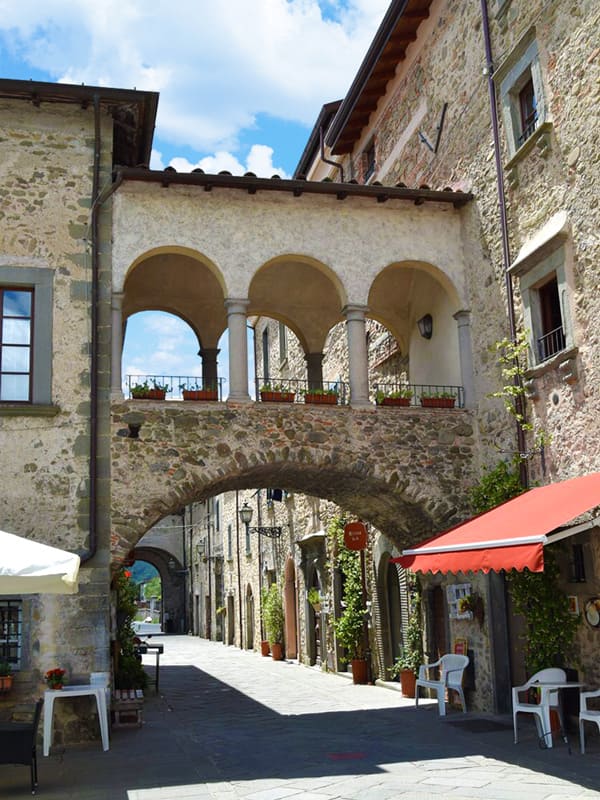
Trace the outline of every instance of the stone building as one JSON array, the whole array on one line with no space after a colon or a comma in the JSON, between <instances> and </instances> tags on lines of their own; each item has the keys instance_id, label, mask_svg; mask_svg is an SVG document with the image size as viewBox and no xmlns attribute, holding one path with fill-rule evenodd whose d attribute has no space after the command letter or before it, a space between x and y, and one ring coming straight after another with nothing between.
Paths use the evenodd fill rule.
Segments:
<instances>
[{"instance_id":1,"label":"stone building","mask_svg":"<svg viewBox=\"0 0 600 800\"><path fill-rule=\"evenodd\" d=\"M593 124L598 100L598 11L592 1L488 2L489 9L457 0L393 0L345 99L323 107L292 181L147 169L158 97L153 93L0 80L0 284L3 332L0 372L0 456L6 485L0 501L0 527L82 553L80 594L65 598L1 598L0 608L18 618L17 675L14 699L38 694L44 671L60 662L74 682L110 667L110 576L158 521L186 510L186 541L174 573L185 599L182 628L248 647L260 641L257 593L273 576L286 583L290 606L296 604L296 645L300 658L317 658L303 591L319 580L320 534L331 504L373 525L374 596L394 578L392 558L404 548L469 517L468 488L501 457L525 452L530 482L549 483L600 469L597 391L600 354L594 323L598 310L598 164ZM507 640L515 638L501 576L425 576L429 654L464 636L476 654L472 708L502 709L523 665L506 657ZM195 330L205 386L216 382L219 337L229 333L228 395L216 402L151 402L124 396L121 363L123 332L129 315L154 307L179 315ZM249 393L246 326L251 317L275 320L297 338L302 358L304 388L336 383L346 401L335 408L254 402ZM491 345L521 329L528 333L527 412L535 430L520 440L500 401L489 396L502 382ZM567 540L563 584L581 607L600 592L597 528L591 527ZM282 539L246 538L235 508L269 488L286 489L293 497L264 516L270 526L290 525ZM452 586L466 583L484 597L486 625L479 627L452 612ZM588 682L597 684L596 627L587 622L579 627L577 659ZM414 402L401 413L374 406L375 386L410 383ZM455 397L455 409L425 410L417 403L426 392L446 389ZM76 706L62 727L65 739L93 735L95 728L76 725ZM566 571L575 546L584 570ZM385 623L374 610L374 634ZM390 635L385 660L398 644ZM546 433L543 452L534 437ZM162 578L170 559L160 556Z\"/></svg>"}]
</instances>

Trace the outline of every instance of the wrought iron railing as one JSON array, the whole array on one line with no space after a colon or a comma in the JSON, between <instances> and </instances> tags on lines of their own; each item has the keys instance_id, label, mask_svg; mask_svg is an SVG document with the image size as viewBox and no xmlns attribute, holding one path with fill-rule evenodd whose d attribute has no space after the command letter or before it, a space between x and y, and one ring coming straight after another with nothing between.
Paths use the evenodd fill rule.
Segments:
<instances>
[{"instance_id":1,"label":"wrought iron railing","mask_svg":"<svg viewBox=\"0 0 600 800\"><path fill-rule=\"evenodd\" d=\"M165 399L170 400L184 400L183 390L190 391L203 392L205 396L196 399L223 400L223 390L224 378L218 378L214 380L205 380L201 377L197 376L144 375L126 375L124 385L127 396L134 399L139 396L143 389L163 388L166 392Z\"/></svg>"},{"instance_id":2,"label":"wrought iron railing","mask_svg":"<svg viewBox=\"0 0 600 800\"><path fill-rule=\"evenodd\" d=\"M566 342L564 331L562 325L541 337L537 338L538 357L540 361L546 360L565 348Z\"/></svg>"},{"instance_id":3,"label":"wrought iron railing","mask_svg":"<svg viewBox=\"0 0 600 800\"><path fill-rule=\"evenodd\" d=\"M382 404L385 398L403 397L409 406L420 406L428 404L421 401L446 400L454 400L454 407L464 408L464 390L462 386L454 385L443 385L396 383L375 383L372 388L371 395L372 400L378 404Z\"/></svg>"},{"instance_id":4,"label":"wrought iron railing","mask_svg":"<svg viewBox=\"0 0 600 800\"><path fill-rule=\"evenodd\" d=\"M325 398L336 398L336 404L344 405L349 402L349 388L347 383L342 381L324 381L317 386L307 380L291 379L275 379L267 381L258 376L257 380L256 399L262 402L285 402L308 403L312 401L326 403Z\"/></svg>"}]
</instances>

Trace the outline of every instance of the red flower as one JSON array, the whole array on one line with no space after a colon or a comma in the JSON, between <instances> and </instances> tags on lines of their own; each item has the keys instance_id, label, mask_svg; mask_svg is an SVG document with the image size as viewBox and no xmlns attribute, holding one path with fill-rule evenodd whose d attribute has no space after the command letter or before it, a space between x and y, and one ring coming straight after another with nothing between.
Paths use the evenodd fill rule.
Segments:
<instances>
[{"instance_id":1,"label":"red flower","mask_svg":"<svg viewBox=\"0 0 600 800\"><path fill-rule=\"evenodd\" d=\"M126 578L130 578L132 575L132 573L128 570L124 570L124 575Z\"/></svg>"}]
</instances>

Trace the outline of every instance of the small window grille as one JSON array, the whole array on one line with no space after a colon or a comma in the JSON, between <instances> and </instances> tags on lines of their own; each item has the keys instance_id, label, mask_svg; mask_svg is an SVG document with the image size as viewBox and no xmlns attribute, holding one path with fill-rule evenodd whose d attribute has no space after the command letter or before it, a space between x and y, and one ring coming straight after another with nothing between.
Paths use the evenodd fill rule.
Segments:
<instances>
[{"instance_id":1,"label":"small window grille","mask_svg":"<svg viewBox=\"0 0 600 800\"><path fill-rule=\"evenodd\" d=\"M518 138L519 145L523 144L531 135L535 130L538 118L537 102L535 94L533 81L531 76L524 86L520 91L518 96L521 125L521 132Z\"/></svg>"},{"instance_id":2,"label":"small window grille","mask_svg":"<svg viewBox=\"0 0 600 800\"><path fill-rule=\"evenodd\" d=\"M13 668L19 668L21 663L22 631L22 602L19 600L0 600L0 661L6 661L10 663Z\"/></svg>"}]
</instances>

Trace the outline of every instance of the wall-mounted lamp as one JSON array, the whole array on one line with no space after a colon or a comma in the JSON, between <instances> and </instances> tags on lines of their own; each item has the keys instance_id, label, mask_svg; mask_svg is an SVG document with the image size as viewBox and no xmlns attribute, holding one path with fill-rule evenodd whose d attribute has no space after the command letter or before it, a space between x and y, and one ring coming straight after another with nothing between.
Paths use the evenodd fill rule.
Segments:
<instances>
[{"instance_id":1,"label":"wall-mounted lamp","mask_svg":"<svg viewBox=\"0 0 600 800\"><path fill-rule=\"evenodd\" d=\"M418 329L422 337L427 339L431 339L432 335L433 326L433 322L431 314L426 314L421 318L417 322Z\"/></svg>"},{"instance_id":2,"label":"wall-mounted lamp","mask_svg":"<svg viewBox=\"0 0 600 800\"><path fill-rule=\"evenodd\" d=\"M282 534L282 526L266 526L250 527L250 523L253 515L253 511L246 501L238 511L241 522L245 525L248 532L252 532L272 538L279 538Z\"/></svg>"}]
</instances>

